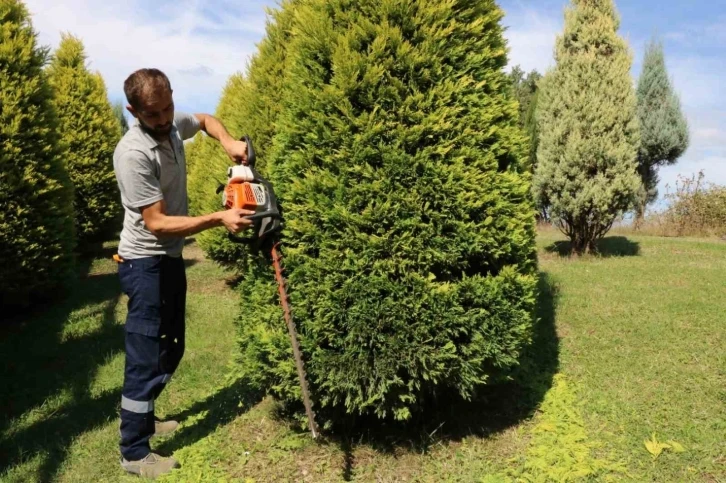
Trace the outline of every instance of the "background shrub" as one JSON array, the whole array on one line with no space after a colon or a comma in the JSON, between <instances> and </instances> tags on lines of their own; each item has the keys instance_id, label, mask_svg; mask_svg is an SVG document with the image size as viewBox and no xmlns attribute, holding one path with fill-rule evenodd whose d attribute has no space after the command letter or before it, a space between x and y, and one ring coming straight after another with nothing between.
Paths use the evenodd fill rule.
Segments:
<instances>
[{"instance_id":1,"label":"background shrub","mask_svg":"<svg viewBox=\"0 0 726 483\"><path fill-rule=\"evenodd\" d=\"M63 163L63 154L58 133L58 120L52 104L52 93L43 70L48 54L47 49L36 46L36 37L27 11L23 4L15 0L3 0L0 4L0 95L0 267L0 301L4 310L14 307L25 307L39 299L55 295L72 270L75 239L73 216L73 189Z\"/></svg>"}]
</instances>

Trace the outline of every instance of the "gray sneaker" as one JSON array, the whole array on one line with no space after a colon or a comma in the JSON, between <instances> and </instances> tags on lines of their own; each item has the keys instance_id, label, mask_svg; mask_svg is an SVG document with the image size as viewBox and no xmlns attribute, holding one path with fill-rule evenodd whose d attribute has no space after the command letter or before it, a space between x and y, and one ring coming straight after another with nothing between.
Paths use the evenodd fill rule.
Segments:
<instances>
[{"instance_id":1,"label":"gray sneaker","mask_svg":"<svg viewBox=\"0 0 726 483\"><path fill-rule=\"evenodd\" d=\"M165 474L170 473L172 469L180 467L178 463L174 458L165 458L153 453L149 453L146 457L141 460L135 461L128 461L124 458L121 459L121 467L129 473L138 475L142 477L154 479L159 476Z\"/></svg>"}]
</instances>

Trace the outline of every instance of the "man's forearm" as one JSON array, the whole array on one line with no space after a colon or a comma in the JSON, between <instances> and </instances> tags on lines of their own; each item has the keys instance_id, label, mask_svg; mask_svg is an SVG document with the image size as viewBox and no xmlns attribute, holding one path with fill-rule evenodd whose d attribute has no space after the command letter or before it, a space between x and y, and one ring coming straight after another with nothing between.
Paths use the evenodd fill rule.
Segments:
<instances>
[{"instance_id":1,"label":"man's forearm","mask_svg":"<svg viewBox=\"0 0 726 483\"><path fill-rule=\"evenodd\" d=\"M206 115L204 121L204 130L209 136L219 141L225 148L229 143L234 141L234 140L220 121L211 115Z\"/></svg>"},{"instance_id":2,"label":"man's forearm","mask_svg":"<svg viewBox=\"0 0 726 483\"><path fill-rule=\"evenodd\" d=\"M193 235L205 230L223 225L220 212L196 217L180 216L168 216L164 215L156 217L151 224L147 224L147 228L157 237L185 237Z\"/></svg>"},{"instance_id":3,"label":"man's forearm","mask_svg":"<svg viewBox=\"0 0 726 483\"><path fill-rule=\"evenodd\" d=\"M221 122L213 116L201 113L196 115L202 129L212 138L218 140L230 158L237 164L247 162L248 147L245 141L233 139Z\"/></svg>"}]
</instances>

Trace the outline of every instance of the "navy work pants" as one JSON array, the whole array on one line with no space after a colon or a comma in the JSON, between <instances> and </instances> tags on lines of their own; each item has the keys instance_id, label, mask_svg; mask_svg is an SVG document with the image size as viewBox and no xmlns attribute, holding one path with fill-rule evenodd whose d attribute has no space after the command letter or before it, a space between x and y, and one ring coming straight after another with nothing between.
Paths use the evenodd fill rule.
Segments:
<instances>
[{"instance_id":1,"label":"navy work pants","mask_svg":"<svg viewBox=\"0 0 726 483\"><path fill-rule=\"evenodd\" d=\"M165 255L126 260L119 264L119 277L122 289L128 296L128 313L125 326L125 348L126 354L121 406L120 449L122 456L129 461L143 459L150 451L149 440L154 432L154 402L163 390L176 369L183 356L185 345L185 309L187 285L184 262L181 257L170 257Z\"/></svg>"}]
</instances>

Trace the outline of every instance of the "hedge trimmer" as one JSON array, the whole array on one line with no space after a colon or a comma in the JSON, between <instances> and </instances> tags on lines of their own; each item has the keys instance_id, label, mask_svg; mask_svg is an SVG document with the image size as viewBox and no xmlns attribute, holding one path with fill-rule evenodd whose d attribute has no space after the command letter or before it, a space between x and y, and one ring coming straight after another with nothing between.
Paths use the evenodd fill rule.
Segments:
<instances>
[{"instance_id":1,"label":"hedge trimmer","mask_svg":"<svg viewBox=\"0 0 726 483\"><path fill-rule=\"evenodd\" d=\"M222 193L222 204L225 209L243 209L256 212L246 218L253 220L251 236L243 238L230 233L229 238L236 243L250 244L254 253L268 254L274 268L281 304L291 340L293 352L301 387L303 401L313 438L317 438L319 433L315 420L296 328L292 319L286 285L286 280L283 275L284 270L281 264L282 256L280 252L280 233L283 227L281 211L271 183L262 177L255 169L255 153L249 136L243 138L247 145L247 163L228 168L226 185L220 185L217 190L217 194Z\"/></svg>"}]
</instances>

